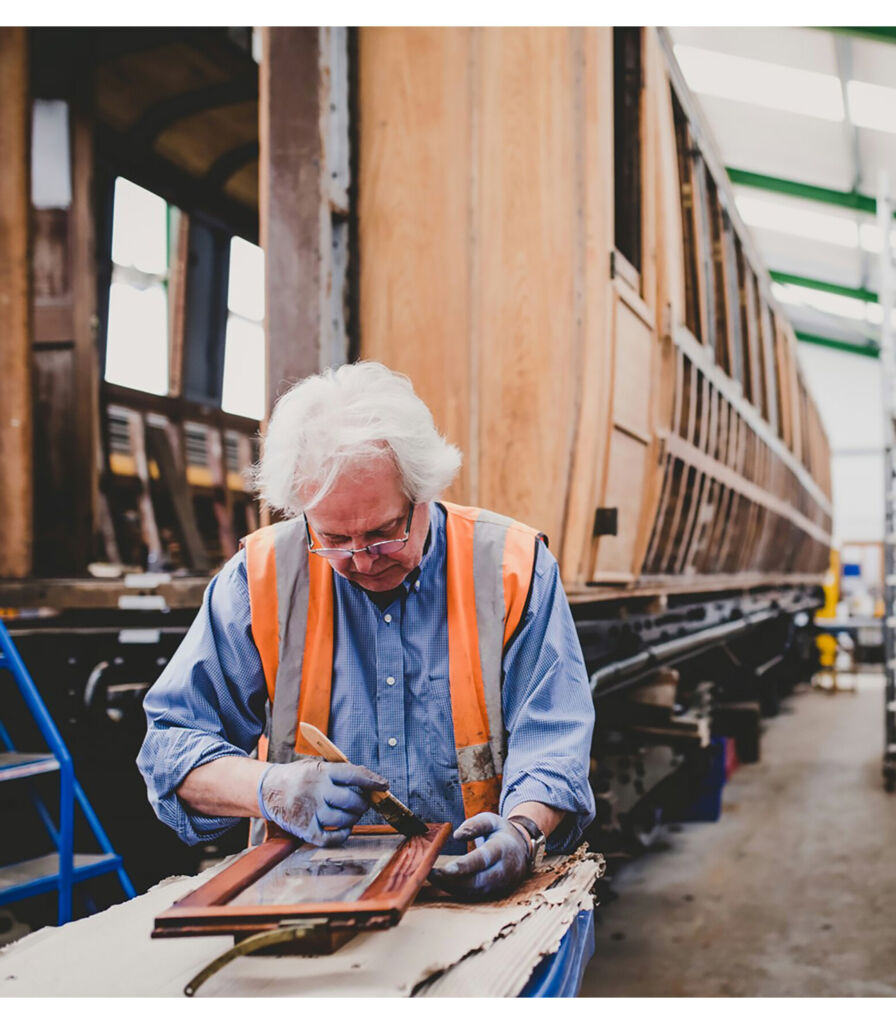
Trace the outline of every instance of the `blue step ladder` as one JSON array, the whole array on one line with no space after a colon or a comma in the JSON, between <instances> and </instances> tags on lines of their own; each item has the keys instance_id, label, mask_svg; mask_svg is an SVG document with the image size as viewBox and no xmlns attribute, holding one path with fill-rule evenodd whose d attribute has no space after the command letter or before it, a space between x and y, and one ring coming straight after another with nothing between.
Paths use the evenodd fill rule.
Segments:
<instances>
[{"instance_id":1,"label":"blue step ladder","mask_svg":"<svg viewBox=\"0 0 896 1024\"><path fill-rule=\"evenodd\" d=\"M72 914L72 890L75 883L115 871L127 899L135 896L134 888L74 773L72 760L66 746L4 624L0 620L0 680L4 669L11 675L48 747L50 752L27 753L16 750L9 734L0 719L0 783L31 778L48 773L60 773L60 803L58 827L34 787L29 785L31 799L58 852L0 868L0 905L58 889L58 925L70 921ZM97 854L77 854L73 852L75 801L80 808L102 851Z\"/></svg>"}]
</instances>

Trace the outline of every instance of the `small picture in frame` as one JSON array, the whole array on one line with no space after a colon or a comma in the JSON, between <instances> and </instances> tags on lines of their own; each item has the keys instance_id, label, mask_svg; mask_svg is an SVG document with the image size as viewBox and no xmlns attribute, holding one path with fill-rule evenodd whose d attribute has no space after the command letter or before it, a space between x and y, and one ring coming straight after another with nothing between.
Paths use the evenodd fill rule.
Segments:
<instances>
[{"instance_id":1,"label":"small picture in frame","mask_svg":"<svg viewBox=\"0 0 896 1024\"><path fill-rule=\"evenodd\" d=\"M153 938L230 934L237 939L305 921L316 923L306 942L306 952L331 952L359 931L396 925L421 888L452 828L448 823L429 825L426 835L408 838L384 826L357 827L342 847L318 848L282 834L271 836L156 917Z\"/></svg>"}]
</instances>

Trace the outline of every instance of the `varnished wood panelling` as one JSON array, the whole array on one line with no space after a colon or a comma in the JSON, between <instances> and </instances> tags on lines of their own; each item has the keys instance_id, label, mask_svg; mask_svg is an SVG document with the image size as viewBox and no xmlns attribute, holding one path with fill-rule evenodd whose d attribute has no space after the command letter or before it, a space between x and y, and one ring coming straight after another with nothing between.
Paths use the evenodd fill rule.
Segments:
<instances>
[{"instance_id":1,"label":"varnished wood panelling","mask_svg":"<svg viewBox=\"0 0 896 1024\"><path fill-rule=\"evenodd\" d=\"M604 536L599 539L598 559L594 578L634 578L632 571L632 556L638 533L640 506L640 495L643 488L647 448L643 443L616 430L612 441L609 470L604 499L606 506L618 508L618 534L614 536ZM637 496L637 500L632 500L632 495Z\"/></svg>"},{"instance_id":2,"label":"varnished wood panelling","mask_svg":"<svg viewBox=\"0 0 896 1024\"><path fill-rule=\"evenodd\" d=\"M594 559L592 528L609 451L613 376L612 323L613 310L610 287L610 245L613 203L613 180L604 172L607 154L613 151L612 28L589 28L581 31L582 66L581 85L583 113L577 146L584 160L584 180L581 198L583 232L582 251L584 256L583 349L580 379L581 392L567 503L567 512L562 541L561 564L564 580L581 581L589 578Z\"/></svg>"},{"instance_id":3,"label":"varnished wood panelling","mask_svg":"<svg viewBox=\"0 0 896 1024\"><path fill-rule=\"evenodd\" d=\"M3 542L0 546L0 576L23 577L30 573L32 557L32 428L30 342L31 308L28 259L29 251L29 168L28 147L30 108L26 29L0 26L0 521L3 525Z\"/></svg>"},{"instance_id":4,"label":"varnished wood panelling","mask_svg":"<svg viewBox=\"0 0 896 1024\"><path fill-rule=\"evenodd\" d=\"M464 452L464 467L451 497L475 502L474 476L478 453L471 446L470 422L479 398L473 371L471 306L481 286L473 265L477 241L470 237L474 208L471 110L474 66L479 64L470 29L360 29L360 169L359 202L361 354L409 375L418 394L431 408L437 427Z\"/></svg>"},{"instance_id":5,"label":"varnished wood panelling","mask_svg":"<svg viewBox=\"0 0 896 1024\"><path fill-rule=\"evenodd\" d=\"M483 29L480 37L477 93L481 98L475 132L477 199L473 228L478 243L477 314L479 473L478 502L534 524L560 541L581 382L582 330L577 258L584 231L580 190L584 181L577 172L584 93L576 87L578 33L571 29Z\"/></svg>"}]
</instances>

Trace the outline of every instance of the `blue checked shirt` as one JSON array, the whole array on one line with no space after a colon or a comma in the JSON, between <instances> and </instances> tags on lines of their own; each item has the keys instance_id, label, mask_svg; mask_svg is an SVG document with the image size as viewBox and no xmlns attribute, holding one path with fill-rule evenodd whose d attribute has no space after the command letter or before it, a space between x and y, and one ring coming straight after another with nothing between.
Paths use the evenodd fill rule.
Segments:
<instances>
[{"instance_id":1,"label":"blue checked shirt","mask_svg":"<svg viewBox=\"0 0 896 1024\"><path fill-rule=\"evenodd\" d=\"M424 820L460 824L465 818L458 776L449 687L444 510L431 502L430 543L420 563L420 574L382 612L360 588L335 573L335 641L329 736L350 760L385 775L394 794ZM254 749L263 728L267 695L261 660L252 638L245 552L232 557L207 587L201 610L171 661L145 697L148 731L137 760L156 814L188 844L211 840L234 825L238 818L205 816L188 809L174 791L192 769L222 756L245 756ZM502 815L524 801L537 801L571 813L547 843L553 851L572 847L595 814L588 771L594 712L578 639L553 555L539 544L533 589L523 625L504 656L503 713L508 742L500 806ZM380 823L379 815L369 810L360 823Z\"/></svg>"}]
</instances>

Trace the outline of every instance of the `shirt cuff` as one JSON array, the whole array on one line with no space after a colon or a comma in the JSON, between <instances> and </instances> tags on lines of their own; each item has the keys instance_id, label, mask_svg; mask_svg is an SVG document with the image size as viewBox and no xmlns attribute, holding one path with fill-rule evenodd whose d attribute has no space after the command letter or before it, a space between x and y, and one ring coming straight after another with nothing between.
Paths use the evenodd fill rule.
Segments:
<instances>
[{"instance_id":1,"label":"shirt cuff","mask_svg":"<svg viewBox=\"0 0 896 1024\"><path fill-rule=\"evenodd\" d=\"M537 765L504 788L501 796L499 812L504 817L522 802L533 801L567 812L566 817L546 841L546 851L550 853L569 852L578 844L585 829L595 817L594 798L587 779L575 779L574 775L564 778L558 776L557 765L553 763L550 767Z\"/></svg>"},{"instance_id":2,"label":"shirt cuff","mask_svg":"<svg viewBox=\"0 0 896 1024\"><path fill-rule=\"evenodd\" d=\"M174 792L189 773L204 764L228 756L248 757L245 751L216 736L192 730L154 726L150 728L138 758L138 765L146 780L149 800L160 820L173 829L184 843L193 845L215 839L240 822L241 818L211 816L189 809ZM165 765L167 770L163 773L151 771L153 765Z\"/></svg>"}]
</instances>

